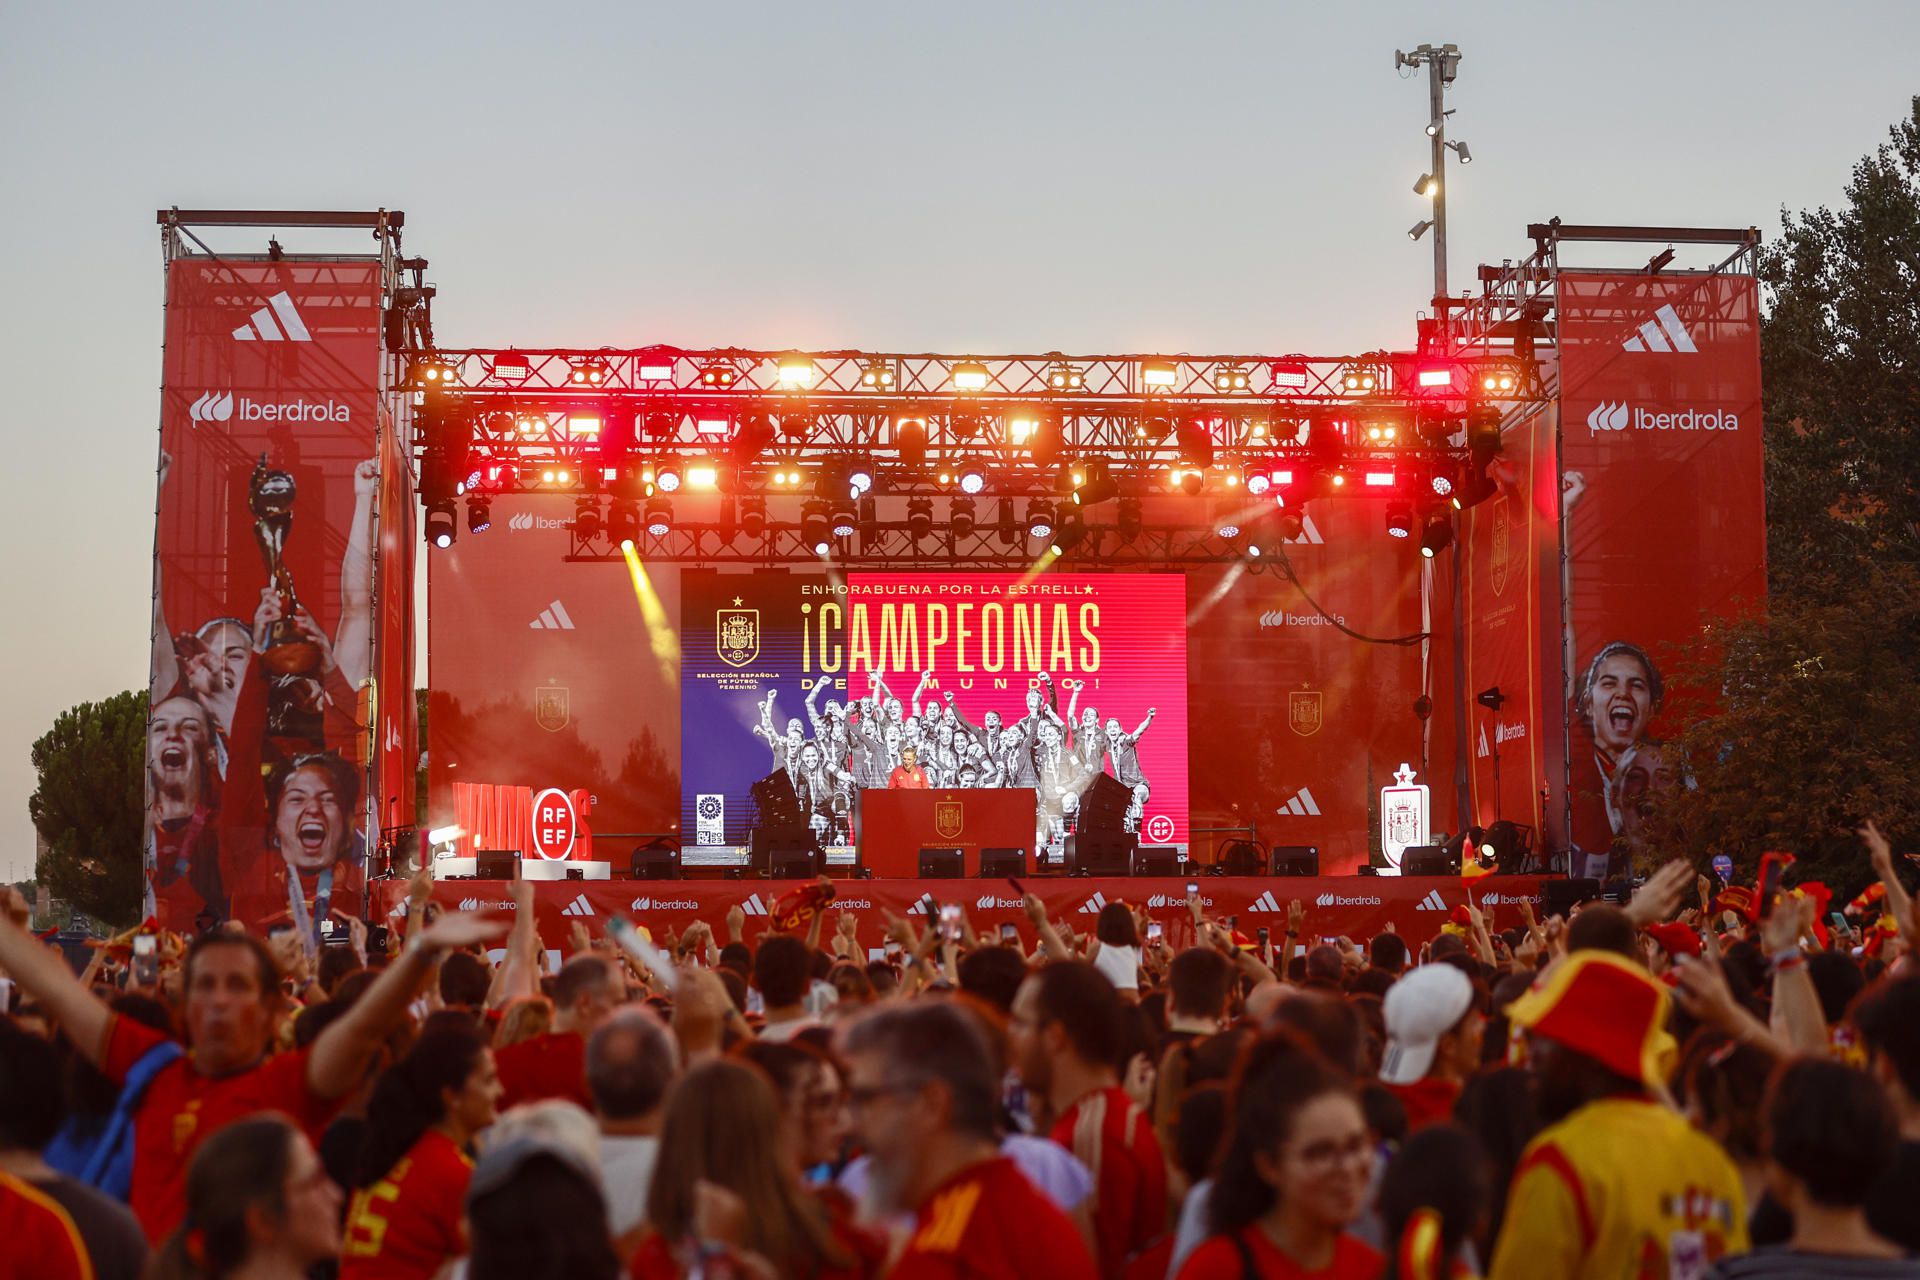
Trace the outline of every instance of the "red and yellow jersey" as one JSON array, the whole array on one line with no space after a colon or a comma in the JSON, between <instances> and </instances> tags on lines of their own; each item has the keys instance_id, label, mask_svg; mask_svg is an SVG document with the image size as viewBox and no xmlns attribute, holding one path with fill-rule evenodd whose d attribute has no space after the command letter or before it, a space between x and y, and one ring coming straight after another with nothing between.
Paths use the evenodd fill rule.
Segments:
<instances>
[{"instance_id":1,"label":"red and yellow jersey","mask_svg":"<svg viewBox=\"0 0 1920 1280\"><path fill-rule=\"evenodd\" d=\"M1084 1096L1058 1118L1051 1132L1052 1139L1072 1152L1095 1176L1093 1215L1101 1276L1120 1277L1129 1257L1145 1249L1166 1228L1166 1163L1148 1117L1122 1088L1108 1087Z\"/></svg>"},{"instance_id":2,"label":"red and yellow jersey","mask_svg":"<svg viewBox=\"0 0 1920 1280\"><path fill-rule=\"evenodd\" d=\"M1093 1280L1097 1271L1075 1224L1006 1157L996 1157L965 1168L932 1193L920 1206L911 1238L886 1280L1023 1280L1027 1277L1043 1277L1047 1280Z\"/></svg>"},{"instance_id":3,"label":"red and yellow jersey","mask_svg":"<svg viewBox=\"0 0 1920 1280\"><path fill-rule=\"evenodd\" d=\"M1264 1280L1379 1280L1385 1265L1381 1255L1353 1236L1343 1234L1337 1240L1332 1258L1324 1268L1309 1270L1280 1251L1257 1224L1241 1230L1238 1241L1228 1236L1212 1236L1195 1250L1178 1273L1178 1280L1241 1280L1248 1275L1247 1261L1253 1262L1253 1274Z\"/></svg>"},{"instance_id":4,"label":"red and yellow jersey","mask_svg":"<svg viewBox=\"0 0 1920 1280\"><path fill-rule=\"evenodd\" d=\"M91 1257L71 1217L54 1200L22 1179L0 1172L0 1243L0 1252L5 1258L6 1275L32 1276L37 1280L94 1280Z\"/></svg>"},{"instance_id":5,"label":"red and yellow jersey","mask_svg":"<svg viewBox=\"0 0 1920 1280\"><path fill-rule=\"evenodd\" d=\"M1586 1105L1539 1135L1524 1152L1510 1189L1505 1221L1490 1273L1491 1280L1537 1280L1541 1277L1640 1280L1699 1277L1719 1257L1747 1249L1746 1208L1738 1172L1722 1149L1673 1112L1647 1099L1607 1099Z\"/></svg>"},{"instance_id":6,"label":"red and yellow jersey","mask_svg":"<svg viewBox=\"0 0 1920 1280\"><path fill-rule=\"evenodd\" d=\"M467 1250L462 1227L462 1207L473 1164L454 1142L439 1132L429 1130L378 1182L354 1192L346 1224L339 1272L340 1280L430 1280L448 1260L463 1256Z\"/></svg>"},{"instance_id":7,"label":"red and yellow jersey","mask_svg":"<svg viewBox=\"0 0 1920 1280\"><path fill-rule=\"evenodd\" d=\"M594 1107L585 1082L585 1038L574 1032L544 1034L495 1050L495 1060L503 1091L499 1106L502 1111L520 1104L556 1098L572 1101L589 1110Z\"/></svg>"}]
</instances>

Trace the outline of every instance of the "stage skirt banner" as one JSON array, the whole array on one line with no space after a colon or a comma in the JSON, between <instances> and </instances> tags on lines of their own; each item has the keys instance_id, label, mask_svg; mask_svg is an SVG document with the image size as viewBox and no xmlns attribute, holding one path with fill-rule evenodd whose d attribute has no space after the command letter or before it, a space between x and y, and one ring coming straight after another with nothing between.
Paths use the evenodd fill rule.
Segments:
<instances>
[{"instance_id":1,"label":"stage skirt banner","mask_svg":"<svg viewBox=\"0 0 1920 1280\"><path fill-rule=\"evenodd\" d=\"M404 481L383 482L379 407L381 290L377 261L237 261L188 257L175 260L168 270L153 603L145 856L151 911L172 928L193 928L197 918L236 917L261 930L291 925L314 937L325 919L357 914L364 894L369 766L380 737L410 738L410 714L373 732L379 685L375 640L375 525L383 492L393 514L407 501Z\"/></svg>"},{"instance_id":2,"label":"stage skirt banner","mask_svg":"<svg viewBox=\"0 0 1920 1280\"><path fill-rule=\"evenodd\" d=\"M1703 623L1757 609L1765 597L1765 543L1757 282L1748 276L1562 273L1558 279L1563 487L1571 598L1566 700L1572 756L1572 840L1585 852L1627 854L1654 792L1686 784L1684 769L1663 744L1689 692L1669 687L1674 665L1699 639Z\"/></svg>"},{"instance_id":3,"label":"stage skirt banner","mask_svg":"<svg viewBox=\"0 0 1920 1280\"><path fill-rule=\"evenodd\" d=\"M1302 946L1345 937L1359 944L1390 927L1415 946L1436 936L1468 897L1457 877L1363 877L1245 878L1207 877L1199 881L1203 908L1211 919L1234 919L1236 930L1253 942L1264 927L1275 944L1282 942L1291 901L1299 900L1305 913ZM576 922L598 936L612 917L625 916L656 934L679 936L695 921L707 923L721 942L727 941L726 915L735 905L743 909L749 941L763 936L778 897L803 882L783 881L560 880L534 882L538 932L549 949L563 949ZM840 910L855 915L861 951L883 947L887 911L925 926L930 905L959 904L975 931L996 933L1002 924L1015 924L1029 949L1036 940L1020 899L1003 879L875 880L839 881L821 933L823 948L834 933ZM1022 883L1044 903L1050 919L1091 936L1101 908L1115 901L1144 907L1176 949L1194 942L1183 880L1030 878ZM1501 875L1475 885L1472 896L1493 929L1520 926L1523 900L1545 915L1540 878ZM432 898L447 910L514 911L511 881L445 880L435 883ZM406 918L405 881L383 880L374 883L369 919L397 926Z\"/></svg>"},{"instance_id":4,"label":"stage skirt banner","mask_svg":"<svg viewBox=\"0 0 1920 1280\"><path fill-rule=\"evenodd\" d=\"M1181 574L991 573L908 574L856 572L839 575L685 573L681 681L683 833L690 844L744 844L757 815L750 788L761 778L784 771L800 802L800 818L828 845L852 844L859 789L883 787L910 748L932 787L1032 787L1038 795L1034 840L1059 850L1101 774L1117 781L1114 819L1148 844L1179 845L1188 842L1186 584Z\"/></svg>"}]
</instances>

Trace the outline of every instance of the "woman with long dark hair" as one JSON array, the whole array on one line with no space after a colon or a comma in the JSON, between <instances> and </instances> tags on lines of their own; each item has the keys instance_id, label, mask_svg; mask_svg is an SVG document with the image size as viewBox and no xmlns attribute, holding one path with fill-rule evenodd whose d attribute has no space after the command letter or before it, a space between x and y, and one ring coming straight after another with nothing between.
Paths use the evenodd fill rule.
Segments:
<instances>
[{"instance_id":1,"label":"woman with long dark hair","mask_svg":"<svg viewBox=\"0 0 1920 1280\"><path fill-rule=\"evenodd\" d=\"M1474 1134L1457 1125L1445 1123L1428 1127L1410 1137L1389 1164L1380 1182L1379 1205L1387 1245L1392 1251L1387 1272L1388 1280L1442 1280L1464 1274L1478 1274L1471 1239L1484 1218L1493 1195L1487 1158Z\"/></svg>"},{"instance_id":2,"label":"woman with long dark hair","mask_svg":"<svg viewBox=\"0 0 1920 1280\"><path fill-rule=\"evenodd\" d=\"M466 1151L475 1135L493 1123L501 1088L490 1051L481 1036L469 1030L441 1029L424 1033L408 1054L383 1073L368 1104L366 1143L361 1152L340 1270L341 1280L430 1278L449 1260L466 1253L461 1208L473 1167Z\"/></svg>"},{"instance_id":3,"label":"woman with long dark hair","mask_svg":"<svg viewBox=\"0 0 1920 1280\"><path fill-rule=\"evenodd\" d=\"M1384 1263L1379 1255L1345 1231L1365 1207L1375 1150L1352 1078L1287 1032L1275 1032L1251 1045L1232 1082L1227 1142L1218 1163L1208 1205L1210 1236L1181 1267L1178 1280L1238 1280L1242 1277L1308 1274L1327 1280L1376 1280Z\"/></svg>"},{"instance_id":4,"label":"woman with long dark hair","mask_svg":"<svg viewBox=\"0 0 1920 1280\"><path fill-rule=\"evenodd\" d=\"M340 1194L305 1137L284 1117L262 1114L230 1124L206 1140L194 1154L186 1177L186 1218L164 1244L149 1274L156 1280L215 1280L244 1273L255 1280L304 1280L310 1266L338 1256Z\"/></svg>"},{"instance_id":5,"label":"woman with long dark hair","mask_svg":"<svg viewBox=\"0 0 1920 1280\"><path fill-rule=\"evenodd\" d=\"M831 1219L819 1199L801 1183L797 1154L790 1151L774 1090L763 1071L738 1061L718 1060L691 1070L676 1085L667 1105L646 1217L654 1231L639 1244L629 1274L637 1280L675 1280L703 1265L712 1241L721 1240L736 1253L771 1268L774 1274L806 1280L858 1280L879 1274L880 1257L869 1241Z\"/></svg>"}]
</instances>

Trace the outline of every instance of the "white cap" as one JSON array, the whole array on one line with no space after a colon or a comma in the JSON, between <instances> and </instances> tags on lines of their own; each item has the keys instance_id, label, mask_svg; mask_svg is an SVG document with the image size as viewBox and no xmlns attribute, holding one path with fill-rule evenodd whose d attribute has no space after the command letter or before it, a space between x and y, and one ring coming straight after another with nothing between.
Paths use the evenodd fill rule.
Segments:
<instances>
[{"instance_id":1,"label":"white cap","mask_svg":"<svg viewBox=\"0 0 1920 1280\"><path fill-rule=\"evenodd\" d=\"M1410 1084L1424 1078L1431 1066L1439 1038L1454 1027L1468 1011L1473 999L1472 981L1459 969L1446 963L1431 963L1415 968L1399 979L1388 991L1383 1004L1387 1041L1379 1079L1388 1084Z\"/></svg>"}]
</instances>

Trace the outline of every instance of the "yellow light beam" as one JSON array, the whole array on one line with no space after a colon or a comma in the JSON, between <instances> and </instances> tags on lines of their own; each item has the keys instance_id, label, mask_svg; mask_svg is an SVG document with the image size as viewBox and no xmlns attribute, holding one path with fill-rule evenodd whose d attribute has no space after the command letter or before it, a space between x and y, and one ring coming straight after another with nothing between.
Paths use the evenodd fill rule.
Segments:
<instances>
[{"instance_id":1,"label":"yellow light beam","mask_svg":"<svg viewBox=\"0 0 1920 1280\"><path fill-rule=\"evenodd\" d=\"M678 684L682 652L677 636L632 542L624 542L622 548L636 597L648 632L649 646L665 680L670 687Z\"/></svg>"}]
</instances>

